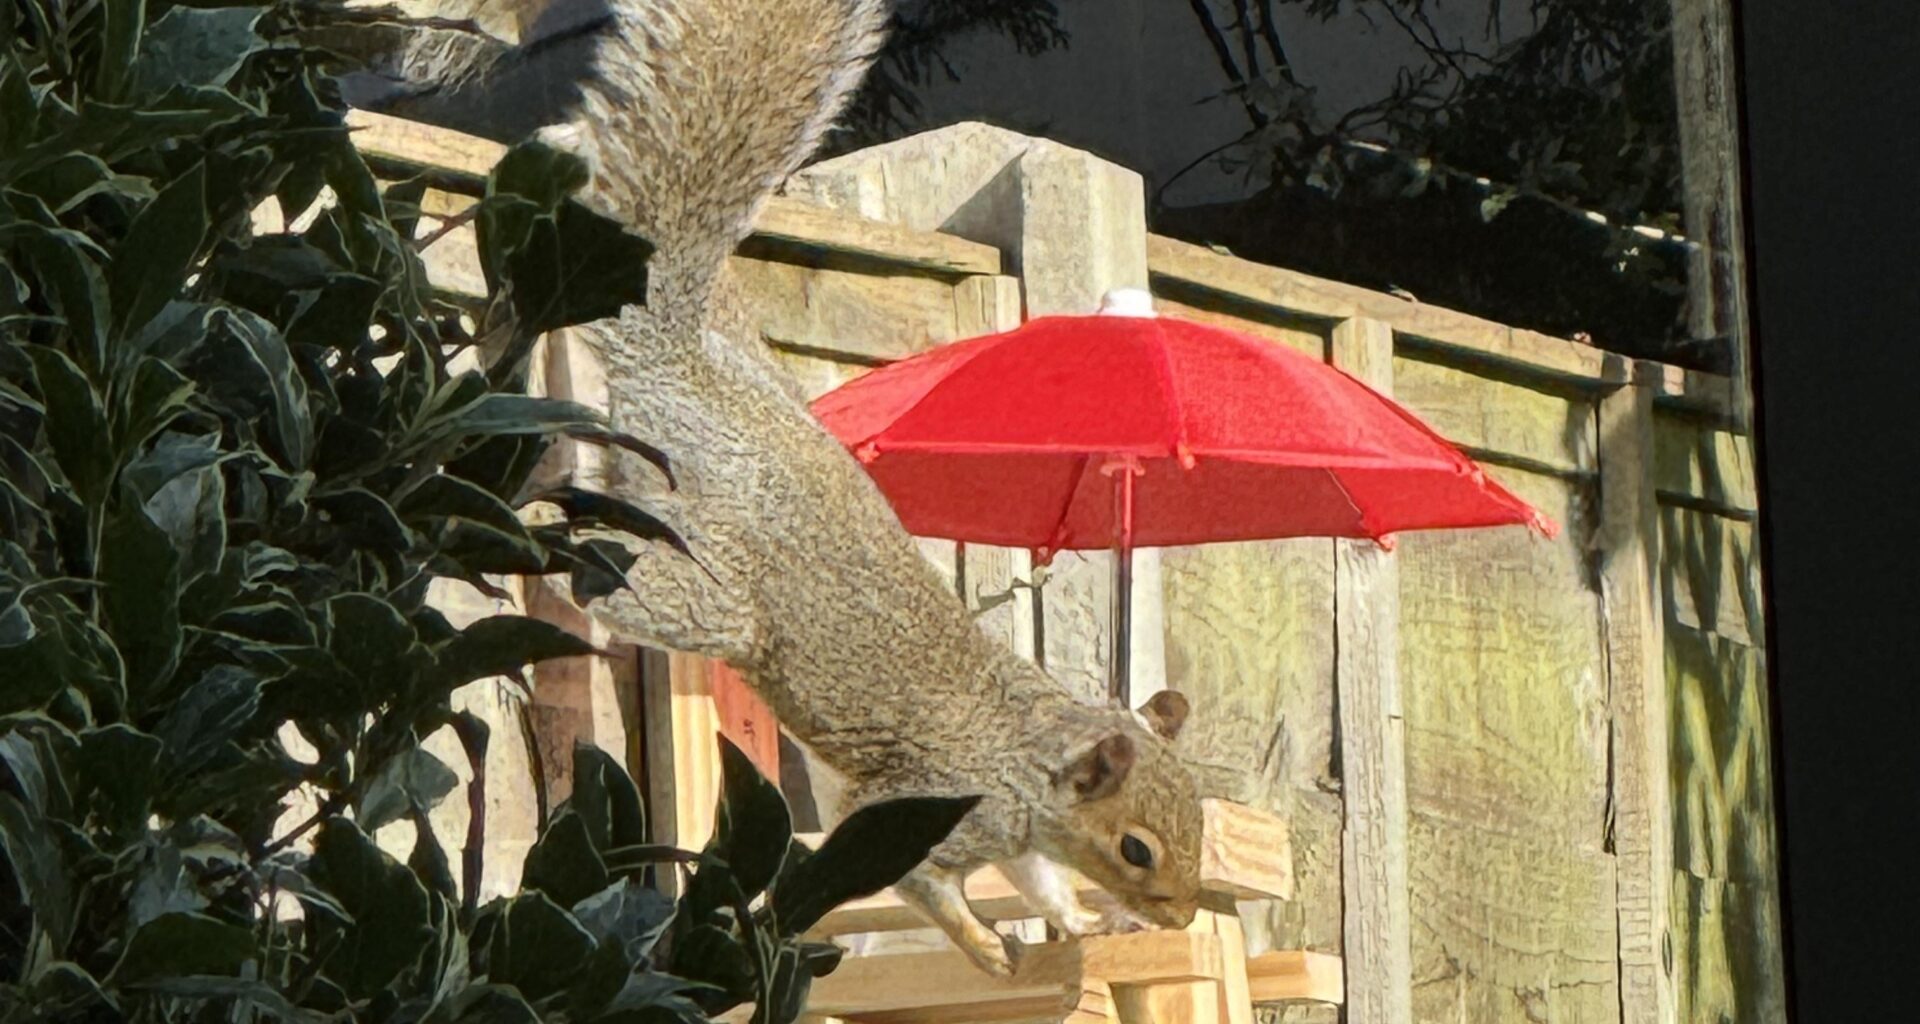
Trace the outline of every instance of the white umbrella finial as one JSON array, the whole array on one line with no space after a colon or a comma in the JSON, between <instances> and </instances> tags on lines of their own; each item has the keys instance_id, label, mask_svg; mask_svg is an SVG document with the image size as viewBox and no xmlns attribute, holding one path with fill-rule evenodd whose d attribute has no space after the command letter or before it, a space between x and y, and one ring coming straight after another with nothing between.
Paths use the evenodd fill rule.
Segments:
<instances>
[{"instance_id":1,"label":"white umbrella finial","mask_svg":"<svg viewBox=\"0 0 1920 1024\"><path fill-rule=\"evenodd\" d=\"M1103 297L1099 309L1101 315L1140 317L1156 317L1151 293L1145 289L1133 288L1117 288L1108 291Z\"/></svg>"}]
</instances>

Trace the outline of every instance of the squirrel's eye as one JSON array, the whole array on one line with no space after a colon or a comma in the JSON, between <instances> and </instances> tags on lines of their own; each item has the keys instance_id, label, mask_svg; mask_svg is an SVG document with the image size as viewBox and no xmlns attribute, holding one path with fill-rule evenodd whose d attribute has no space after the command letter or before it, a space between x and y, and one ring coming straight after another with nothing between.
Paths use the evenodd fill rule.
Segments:
<instances>
[{"instance_id":1,"label":"squirrel's eye","mask_svg":"<svg viewBox=\"0 0 1920 1024\"><path fill-rule=\"evenodd\" d=\"M1153 854L1145 843L1131 834L1127 834L1121 839L1120 850L1123 859L1130 864L1143 869L1150 869L1153 865Z\"/></svg>"}]
</instances>

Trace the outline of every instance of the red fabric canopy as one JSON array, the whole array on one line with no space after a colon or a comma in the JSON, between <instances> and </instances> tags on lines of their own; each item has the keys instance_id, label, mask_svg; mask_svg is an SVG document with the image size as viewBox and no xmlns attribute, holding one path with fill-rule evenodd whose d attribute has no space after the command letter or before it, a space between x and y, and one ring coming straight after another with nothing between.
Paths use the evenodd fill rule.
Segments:
<instances>
[{"instance_id":1,"label":"red fabric canopy","mask_svg":"<svg viewBox=\"0 0 1920 1024\"><path fill-rule=\"evenodd\" d=\"M1121 541L1115 471L1135 466L1130 545L1157 546L1304 536L1375 538L1406 530L1526 523L1550 535L1556 528L1408 412L1337 369L1275 343L1171 317L1103 316L1038 318L1011 332L955 343L870 373L819 399L812 408L825 425L862 459L909 531L917 535L1054 552L1112 547Z\"/></svg>"}]
</instances>

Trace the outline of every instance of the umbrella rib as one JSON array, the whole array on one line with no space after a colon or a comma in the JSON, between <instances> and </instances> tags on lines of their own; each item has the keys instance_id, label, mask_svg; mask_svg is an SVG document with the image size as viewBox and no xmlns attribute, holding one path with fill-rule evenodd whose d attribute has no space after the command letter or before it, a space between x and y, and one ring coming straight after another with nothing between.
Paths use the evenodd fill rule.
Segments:
<instances>
[{"instance_id":1,"label":"umbrella rib","mask_svg":"<svg viewBox=\"0 0 1920 1024\"><path fill-rule=\"evenodd\" d=\"M1046 549L1046 554L1049 558L1058 551L1067 531L1067 524L1075 498L1093 458L1091 454L1081 455L1079 463L1067 492L1052 534Z\"/></svg>"},{"instance_id":2,"label":"umbrella rib","mask_svg":"<svg viewBox=\"0 0 1920 1024\"><path fill-rule=\"evenodd\" d=\"M1164 324L1155 323L1160 335L1159 343L1156 347L1155 361L1161 381L1172 409L1174 446L1176 457L1180 458L1184 469L1188 451L1183 402L1170 364Z\"/></svg>"},{"instance_id":3,"label":"umbrella rib","mask_svg":"<svg viewBox=\"0 0 1920 1024\"><path fill-rule=\"evenodd\" d=\"M1337 471L1329 469L1325 472L1334 483L1341 496L1345 500L1356 516L1360 527L1369 538L1376 539L1369 524L1367 513L1361 507L1342 481Z\"/></svg>"}]
</instances>

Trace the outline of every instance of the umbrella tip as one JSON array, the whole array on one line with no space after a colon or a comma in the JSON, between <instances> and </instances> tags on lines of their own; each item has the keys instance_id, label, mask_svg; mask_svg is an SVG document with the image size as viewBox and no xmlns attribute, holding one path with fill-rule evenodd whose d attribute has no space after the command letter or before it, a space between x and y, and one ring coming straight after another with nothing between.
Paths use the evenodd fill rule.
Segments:
<instances>
[{"instance_id":1,"label":"umbrella tip","mask_svg":"<svg viewBox=\"0 0 1920 1024\"><path fill-rule=\"evenodd\" d=\"M1153 298L1150 292L1144 289L1132 288L1118 288L1107 291L1100 302L1099 313L1104 315L1140 317L1152 317L1156 315L1153 304Z\"/></svg>"}]
</instances>

